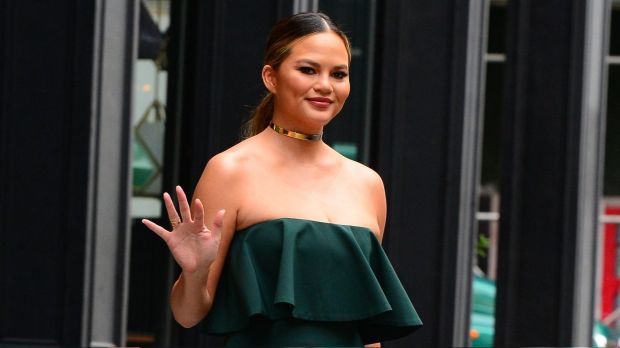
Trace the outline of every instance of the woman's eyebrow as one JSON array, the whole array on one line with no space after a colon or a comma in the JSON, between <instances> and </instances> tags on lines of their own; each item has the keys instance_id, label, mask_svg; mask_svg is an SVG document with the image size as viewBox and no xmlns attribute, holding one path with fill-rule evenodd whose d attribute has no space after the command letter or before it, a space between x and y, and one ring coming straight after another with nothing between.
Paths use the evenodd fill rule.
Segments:
<instances>
[{"instance_id":1,"label":"woman's eyebrow","mask_svg":"<svg viewBox=\"0 0 620 348\"><path fill-rule=\"evenodd\" d=\"M312 60L308 59L301 59L296 61L296 64L307 64L315 68L320 67L320 64ZM342 65L338 65L334 66L334 69L348 69L348 65L344 64L340 64Z\"/></svg>"},{"instance_id":2,"label":"woman's eyebrow","mask_svg":"<svg viewBox=\"0 0 620 348\"><path fill-rule=\"evenodd\" d=\"M320 65L320 64L312 60L308 59L301 59L295 62L298 64L306 64L310 65L314 67L319 67Z\"/></svg>"}]
</instances>

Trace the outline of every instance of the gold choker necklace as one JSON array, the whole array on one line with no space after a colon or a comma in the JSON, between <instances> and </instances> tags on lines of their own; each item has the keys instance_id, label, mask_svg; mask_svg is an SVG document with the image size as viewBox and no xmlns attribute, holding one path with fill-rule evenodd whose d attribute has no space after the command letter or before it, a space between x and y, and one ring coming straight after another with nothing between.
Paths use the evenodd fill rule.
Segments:
<instances>
[{"instance_id":1,"label":"gold choker necklace","mask_svg":"<svg viewBox=\"0 0 620 348\"><path fill-rule=\"evenodd\" d=\"M278 133L292 138L304 140L316 141L321 140L322 136L322 133L318 134L308 134L300 133L288 130L279 126L272 122L270 122L269 127L271 128Z\"/></svg>"}]
</instances>

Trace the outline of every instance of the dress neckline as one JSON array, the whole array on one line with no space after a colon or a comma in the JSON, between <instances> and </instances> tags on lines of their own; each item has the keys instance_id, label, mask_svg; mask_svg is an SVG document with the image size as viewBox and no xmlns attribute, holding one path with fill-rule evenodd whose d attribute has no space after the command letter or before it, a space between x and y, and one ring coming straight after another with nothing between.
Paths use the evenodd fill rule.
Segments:
<instances>
[{"instance_id":1,"label":"dress neckline","mask_svg":"<svg viewBox=\"0 0 620 348\"><path fill-rule=\"evenodd\" d=\"M375 233L369 227L356 225L335 223L317 220L301 218L287 217L282 217L278 218L274 218L261 221L252 224L245 227L241 229L236 230L237 233L266 224L271 223L282 221L295 221L312 223L332 226L341 227L345 227L366 230L370 232L374 235Z\"/></svg>"}]
</instances>

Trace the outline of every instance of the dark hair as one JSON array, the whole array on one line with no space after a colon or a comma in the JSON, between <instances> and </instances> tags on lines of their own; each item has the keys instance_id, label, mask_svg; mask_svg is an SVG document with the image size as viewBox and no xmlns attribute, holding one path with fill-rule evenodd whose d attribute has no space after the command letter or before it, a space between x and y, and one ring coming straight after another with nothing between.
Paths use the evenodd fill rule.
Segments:
<instances>
[{"instance_id":1,"label":"dark hair","mask_svg":"<svg viewBox=\"0 0 620 348\"><path fill-rule=\"evenodd\" d=\"M312 34L331 31L340 36L344 43L348 54L349 62L351 61L351 50L349 41L345 33L326 15L322 13L300 13L291 16L280 21L274 26L268 38L265 50L264 59L264 65L270 65L273 69L277 70L281 63L290 53L291 48L296 42L305 37ZM245 125L244 136L249 137L258 134L268 126L273 114L274 108L274 96L269 91L254 110L250 119Z\"/></svg>"}]
</instances>

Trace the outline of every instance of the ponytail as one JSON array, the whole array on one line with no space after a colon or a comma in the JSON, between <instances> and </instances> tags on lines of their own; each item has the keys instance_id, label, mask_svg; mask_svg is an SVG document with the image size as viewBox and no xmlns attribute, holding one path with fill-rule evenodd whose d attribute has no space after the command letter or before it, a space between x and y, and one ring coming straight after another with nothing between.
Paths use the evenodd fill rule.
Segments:
<instances>
[{"instance_id":1,"label":"ponytail","mask_svg":"<svg viewBox=\"0 0 620 348\"><path fill-rule=\"evenodd\" d=\"M243 134L246 139L257 134L264 130L269 124L272 118L274 109L274 97L272 93L268 93L261 101L257 107L254 110L250 119L245 125Z\"/></svg>"}]
</instances>

